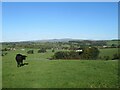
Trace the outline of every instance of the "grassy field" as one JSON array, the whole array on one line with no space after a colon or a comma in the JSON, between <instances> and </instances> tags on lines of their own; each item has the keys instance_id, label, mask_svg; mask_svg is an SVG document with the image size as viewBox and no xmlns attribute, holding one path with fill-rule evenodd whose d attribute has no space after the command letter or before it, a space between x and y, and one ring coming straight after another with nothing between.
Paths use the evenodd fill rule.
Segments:
<instances>
[{"instance_id":1,"label":"grassy field","mask_svg":"<svg viewBox=\"0 0 120 90\"><path fill-rule=\"evenodd\" d=\"M3 57L2 62L3 67L2 76L2 87L5 88L103 88L101 87L108 88L114 88L118 87L118 61L116 60L111 60L107 61L103 60L96 60L98 61L92 60L49 60L47 58L54 54L50 51L49 51L46 53L37 53L37 50L35 50L35 54L26 54L26 51L17 50L15 51L9 51L7 55ZM15 55L19 52L28 56L25 62L28 62L29 64L19 68L16 67Z\"/></svg>"},{"instance_id":2,"label":"grassy field","mask_svg":"<svg viewBox=\"0 0 120 90\"><path fill-rule=\"evenodd\" d=\"M120 44L120 41L109 41L108 40L107 45L110 46L113 44L117 45Z\"/></svg>"},{"instance_id":3,"label":"grassy field","mask_svg":"<svg viewBox=\"0 0 120 90\"><path fill-rule=\"evenodd\" d=\"M108 48L106 49L101 49L99 50L100 52L99 56L104 57L105 56L109 56L111 60L113 56L113 54L119 53L118 52L118 48Z\"/></svg>"}]
</instances>

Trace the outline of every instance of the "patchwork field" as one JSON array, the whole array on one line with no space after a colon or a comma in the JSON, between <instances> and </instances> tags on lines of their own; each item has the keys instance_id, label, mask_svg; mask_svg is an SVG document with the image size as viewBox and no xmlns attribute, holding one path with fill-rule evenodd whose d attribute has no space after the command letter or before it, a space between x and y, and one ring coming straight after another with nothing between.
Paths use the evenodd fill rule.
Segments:
<instances>
[{"instance_id":1,"label":"patchwork field","mask_svg":"<svg viewBox=\"0 0 120 90\"><path fill-rule=\"evenodd\" d=\"M50 51L49 51L46 53L37 53L37 49L36 49L34 54L26 54L26 51L28 50L23 51L19 50L13 51L9 51L7 55L3 56L2 63L3 67L2 72L2 87L5 88L103 88L114 88L118 87L118 60L94 60L48 60L49 57L54 54ZM16 67L15 55L19 52L28 56L25 62L30 64L19 67L21 68ZM102 51L106 52L103 50L101 51L102 54L101 55L105 54Z\"/></svg>"},{"instance_id":2,"label":"patchwork field","mask_svg":"<svg viewBox=\"0 0 120 90\"><path fill-rule=\"evenodd\" d=\"M118 53L118 48L108 48L106 49L100 49L100 53L99 56L104 57L105 56L109 56L111 60L113 56L113 54Z\"/></svg>"}]
</instances>

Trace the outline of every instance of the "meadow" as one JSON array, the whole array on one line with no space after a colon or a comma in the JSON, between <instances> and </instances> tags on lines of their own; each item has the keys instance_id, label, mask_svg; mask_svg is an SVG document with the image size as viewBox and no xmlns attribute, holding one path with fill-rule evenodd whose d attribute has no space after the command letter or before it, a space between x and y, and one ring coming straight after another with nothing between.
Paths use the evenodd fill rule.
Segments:
<instances>
[{"instance_id":1,"label":"meadow","mask_svg":"<svg viewBox=\"0 0 120 90\"><path fill-rule=\"evenodd\" d=\"M113 54L118 53L118 50L120 49L116 48L107 48L105 49L99 49L100 53L99 56L104 57L105 56L109 56L111 60L113 56Z\"/></svg>"},{"instance_id":2,"label":"meadow","mask_svg":"<svg viewBox=\"0 0 120 90\"><path fill-rule=\"evenodd\" d=\"M52 60L46 59L50 57L55 53L50 52L52 51L50 50L49 50L45 53L37 53L37 49L34 49L34 54L29 54L25 53L30 49L26 49L23 51L19 49L15 51L9 51L7 55L3 56L2 60L2 64L3 68L2 69L2 87L5 88L117 88L118 86L118 60ZM25 65L19 68L16 65L15 57L17 53L19 53L24 54L28 56L26 60L23 62L30 63L27 65ZM116 49L102 49L100 50L100 54L101 56L105 54L106 52L107 56L109 54L110 56L117 51L117 47Z\"/></svg>"}]
</instances>

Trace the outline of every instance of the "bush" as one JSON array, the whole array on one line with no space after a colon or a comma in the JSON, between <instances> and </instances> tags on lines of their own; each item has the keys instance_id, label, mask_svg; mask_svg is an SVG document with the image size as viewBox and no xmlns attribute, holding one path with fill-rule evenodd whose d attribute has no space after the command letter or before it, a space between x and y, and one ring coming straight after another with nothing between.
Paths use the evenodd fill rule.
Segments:
<instances>
[{"instance_id":1,"label":"bush","mask_svg":"<svg viewBox=\"0 0 120 90\"><path fill-rule=\"evenodd\" d=\"M111 58L108 56L104 56L103 59L108 60Z\"/></svg>"},{"instance_id":2,"label":"bush","mask_svg":"<svg viewBox=\"0 0 120 90\"><path fill-rule=\"evenodd\" d=\"M45 53L47 51L45 50L47 49L43 48L39 50L38 49L38 53Z\"/></svg>"},{"instance_id":3,"label":"bush","mask_svg":"<svg viewBox=\"0 0 120 90\"><path fill-rule=\"evenodd\" d=\"M87 59L88 60L93 59L97 59L99 54L99 50L97 48L93 47L91 48L84 48L83 52L81 53L73 51L60 51L55 53L53 57L55 59Z\"/></svg>"},{"instance_id":4,"label":"bush","mask_svg":"<svg viewBox=\"0 0 120 90\"><path fill-rule=\"evenodd\" d=\"M102 60L102 59L101 55L98 59Z\"/></svg>"},{"instance_id":5,"label":"bush","mask_svg":"<svg viewBox=\"0 0 120 90\"><path fill-rule=\"evenodd\" d=\"M120 59L120 54L117 54L117 53L113 55L113 59L111 60Z\"/></svg>"},{"instance_id":6,"label":"bush","mask_svg":"<svg viewBox=\"0 0 120 90\"><path fill-rule=\"evenodd\" d=\"M4 51L0 52L1 56L4 56L8 54L7 52L2 52Z\"/></svg>"},{"instance_id":7,"label":"bush","mask_svg":"<svg viewBox=\"0 0 120 90\"><path fill-rule=\"evenodd\" d=\"M4 51L10 51L10 47L8 50L8 48L4 48L4 49L1 50Z\"/></svg>"},{"instance_id":8,"label":"bush","mask_svg":"<svg viewBox=\"0 0 120 90\"><path fill-rule=\"evenodd\" d=\"M92 48L84 48L84 50L82 54L81 55L81 59L89 59L87 60L93 59L97 59L99 54L99 50L95 47L90 47Z\"/></svg>"},{"instance_id":9,"label":"bush","mask_svg":"<svg viewBox=\"0 0 120 90\"><path fill-rule=\"evenodd\" d=\"M54 48L52 51L53 52L55 52Z\"/></svg>"},{"instance_id":10,"label":"bush","mask_svg":"<svg viewBox=\"0 0 120 90\"><path fill-rule=\"evenodd\" d=\"M69 58L72 59L80 59L80 55L79 52L71 51L69 55Z\"/></svg>"},{"instance_id":11,"label":"bush","mask_svg":"<svg viewBox=\"0 0 120 90\"><path fill-rule=\"evenodd\" d=\"M28 54L34 54L34 51L32 50L27 51Z\"/></svg>"},{"instance_id":12,"label":"bush","mask_svg":"<svg viewBox=\"0 0 120 90\"><path fill-rule=\"evenodd\" d=\"M59 51L60 52L56 52L53 57L55 59L68 59L69 57L69 52Z\"/></svg>"}]
</instances>

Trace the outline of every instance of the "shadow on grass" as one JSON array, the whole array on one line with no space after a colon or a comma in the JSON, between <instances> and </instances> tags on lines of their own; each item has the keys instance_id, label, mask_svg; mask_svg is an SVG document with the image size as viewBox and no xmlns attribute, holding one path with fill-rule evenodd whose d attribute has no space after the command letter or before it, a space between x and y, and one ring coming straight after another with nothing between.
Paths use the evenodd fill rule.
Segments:
<instances>
[{"instance_id":1,"label":"shadow on grass","mask_svg":"<svg viewBox=\"0 0 120 90\"><path fill-rule=\"evenodd\" d=\"M24 63L20 65L20 67L23 66L30 64L28 63Z\"/></svg>"}]
</instances>

